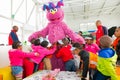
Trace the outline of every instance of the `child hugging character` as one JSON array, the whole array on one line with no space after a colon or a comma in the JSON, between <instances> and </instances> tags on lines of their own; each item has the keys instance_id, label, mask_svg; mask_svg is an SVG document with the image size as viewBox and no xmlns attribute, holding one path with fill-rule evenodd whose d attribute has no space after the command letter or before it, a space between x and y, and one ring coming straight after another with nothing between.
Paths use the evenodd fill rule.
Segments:
<instances>
[{"instance_id":1,"label":"child hugging character","mask_svg":"<svg viewBox=\"0 0 120 80\"><path fill-rule=\"evenodd\" d=\"M23 64L23 59L25 58L29 58L36 57L36 58L40 55L38 53L34 52L26 53L28 52L23 52L22 50L22 46L21 42L17 41L18 42L14 42L12 45L12 48L13 49L9 50L8 54L9 52L9 57L12 71L12 74L15 76L16 80L22 80L23 74L23 66L22 68Z\"/></svg>"},{"instance_id":2,"label":"child hugging character","mask_svg":"<svg viewBox=\"0 0 120 80\"><path fill-rule=\"evenodd\" d=\"M117 80L116 71L115 70L116 64L117 56L115 52L111 47L112 42L112 38L108 37L110 36L104 35L106 36L102 36L100 39L100 45L102 49L99 51L98 56L97 70L98 70L95 74L93 78L93 80L106 80L110 78L112 80Z\"/></svg>"},{"instance_id":3,"label":"child hugging character","mask_svg":"<svg viewBox=\"0 0 120 80\"><path fill-rule=\"evenodd\" d=\"M76 71L75 63L73 57L73 55L71 49L71 45L69 44L69 40L66 38L64 38L63 40L62 38L63 46L56 55L58 58L62 58L62 59L65 64L65 70L68 71Z\"/></svg>"},{"instance_id":4,"label":"child hugging character","mask_svg":"<svg viewBox=\"0 0 120 80\"><path fill-rule=\"evenodd\" d=\"M47 49L48 43L49 45L48 41L45 41L45 40L40 43L40 41L41 40L37 39L33 42L35 43L32 45L33 52L38 52L40 56L36 58L36 57L30 59L34 62L35 62L34 65L34 71L35 73L38 69L39 64L45 57L46 56L50 54L53 54L56 50L56 45L52 45L54 46L50 49L51 50Z\"/></svg>"}]
</instances>

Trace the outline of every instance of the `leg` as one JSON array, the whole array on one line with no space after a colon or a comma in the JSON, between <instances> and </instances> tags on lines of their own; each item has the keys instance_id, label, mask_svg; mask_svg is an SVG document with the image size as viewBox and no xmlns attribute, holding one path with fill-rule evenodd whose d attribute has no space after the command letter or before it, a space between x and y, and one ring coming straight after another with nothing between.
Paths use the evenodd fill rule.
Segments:
<instances>
[{"instance_id":1,"label":"leg","mask_svg":"<svg viewBox=\"0 0 120 80\"><path fill-rule=\"evenodd\" d=\"M93 77L93 80L106 80L110 78L109 76L106 76L101 73L98 71L97 71Z\"/></svg>"},{"instance_id":2,"label":"leg","mask_svg":"<svg viewBox=\"0 0 120 80\"><path fill-rule=\"evenodd\" d=\"M23 73L23 72L21 72L15 75L16 80L22 80L23 75L22 77Z\"/></svg>"},{"instance_id":3,"label":"leg","mask_svg":"<svg viewBox=\"0 0 120 80\"><path fill-rule=\"evenodd\" d=\"M76 68L73 60L70 60L66 62L65 65L65 70L68 71L76 71Z\"/></svg>"},{"instance_id":4,"label":"leg","mask_svg":"<svg viewBox=\"0 0 120 80\"><path fill-rule=\"evenodd\" d=\"M52 69L51 62L49 58L44 58L43 63L44 61L44 69L49 70L51 70Z\"/></svg>"},{"instance_id":5,"label":"leg","mask_svg":"<svg viewBox=\"0 0 120 80\"><path fill-rule=\"evenodd\" d=\"M39 64L34 63L34 68L33 72L37 72L38 70Z\"/></svg>"}]
</instances>

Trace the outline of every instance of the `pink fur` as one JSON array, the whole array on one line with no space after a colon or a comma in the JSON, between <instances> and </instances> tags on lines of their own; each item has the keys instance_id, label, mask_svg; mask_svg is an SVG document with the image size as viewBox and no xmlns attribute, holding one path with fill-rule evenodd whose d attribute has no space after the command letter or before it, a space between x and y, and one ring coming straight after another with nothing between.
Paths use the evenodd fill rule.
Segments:
<instances>
[{"instance_id":1,"label":"pink fur","mask_svg":"<svg viewBox=\"0 0 120 80\"><path fill-rule=\"evenodd\" d=\"M56 8L57 10L58 11L54 14L51 13L49 9L47 12L47 18L49 21L48 25L42 30L38 31L34 33L29 37L29 41L30 41L34 38L38 38L39 36L44 37L46 37L48 34L48 38L51 43L53 43L57 42L57 41L62 39L66 37L67 36L69 36L74 42L78 42L82 44L86 43L85 42L83 38L84 37L79 36L76 34L70 29L69 29L67 25L62 21L64 17L64 13L62 9L60 8ZM54 7L53 11L55 9Z\"/></svg>"}]
</instances>

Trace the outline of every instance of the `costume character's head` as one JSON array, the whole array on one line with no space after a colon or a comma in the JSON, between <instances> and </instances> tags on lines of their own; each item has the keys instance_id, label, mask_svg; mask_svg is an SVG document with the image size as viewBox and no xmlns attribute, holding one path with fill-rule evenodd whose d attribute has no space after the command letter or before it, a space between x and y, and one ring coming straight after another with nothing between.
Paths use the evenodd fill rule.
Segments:
<instances>
[{"instance_id":1,"label":"costume character's head","mask_svg":"<svg viewBox=\"0 0 120 80\"><path fill-rule=\"evenodd\" d=\"M49 21L54 23L62 21L64 17L64 13L62 9L61 10L61 6L65 5L63 4L63 0L61 0L57 3L56 7L52 2L49 2L49 5L45 5L44 3L43 9L44 11L47 10L47 18Z\"/></svg>"}]
</instances>

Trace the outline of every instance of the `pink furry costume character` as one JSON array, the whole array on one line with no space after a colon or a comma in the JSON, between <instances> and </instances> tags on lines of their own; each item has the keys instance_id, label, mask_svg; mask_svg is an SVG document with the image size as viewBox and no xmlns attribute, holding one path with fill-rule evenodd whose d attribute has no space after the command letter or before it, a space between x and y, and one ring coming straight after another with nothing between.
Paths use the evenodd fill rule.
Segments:
<instances>
[{"instance_id":1,"label":"pink furry costume character","mask_svg":"<svg viewBox=\"0 0 120 80\"><path fill-rule=\"evenodd\" d=\"M49 19L49 23L48 24L43 30L39 31L38 31L34 33L29 37L29 41L32 41L30 40L35 39L39 37L46 37L48 34L48 38L49 40L52 44L58 41L59 40L61 40L67 36L69 36L71 39L72 40L75 42L79 42L79 43L83 44L85 43L84 39L80 36L79 36L73 32L73 31L69 29L67 25L66 26L65 22L62 21L64 17L64 13L62 9L61 10L61 6L65 5L63 4L63 0L60 0L57 4L57 6L55 6L51 1L48 6L46 5L43 6L43 9L44 11L47 10L47 16L46 14L48 21Z\"/></svg>"}]
</instances>

